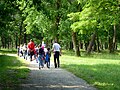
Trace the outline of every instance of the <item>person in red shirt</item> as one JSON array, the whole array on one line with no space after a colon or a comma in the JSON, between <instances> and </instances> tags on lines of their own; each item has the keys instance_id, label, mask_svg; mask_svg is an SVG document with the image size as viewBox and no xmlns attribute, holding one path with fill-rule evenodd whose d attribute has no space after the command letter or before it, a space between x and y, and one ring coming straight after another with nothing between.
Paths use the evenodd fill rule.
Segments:
<instances>
[{"instance_id":1,"label":"person in red shirt","mask_svg":"<svg viewBox=\"0 0 120 90\"><path fill-rule=\"evenodd\" d=\"M28 44L28 52L30 56L30 61L32 61L32 56L34 55L35 45L32 39L30 39L30 42Z\"/></svg>"}]
</instances>

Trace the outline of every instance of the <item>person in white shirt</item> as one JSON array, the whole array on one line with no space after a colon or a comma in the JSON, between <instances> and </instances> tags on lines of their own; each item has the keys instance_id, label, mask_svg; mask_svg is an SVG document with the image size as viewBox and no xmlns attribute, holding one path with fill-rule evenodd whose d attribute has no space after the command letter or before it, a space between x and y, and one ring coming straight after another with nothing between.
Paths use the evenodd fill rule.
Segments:
<instances>
[{"instance_id":1,"label":"person in white shirt","mask_svg":"<svg viewBox=\"0 0 120 90\"><path fill-rule=\"evenodd\" d=\"M54 58L54 65L56 69L58 67L59 69L60 65L59 57L61 54L61 46L55 41L53 45Z\"/></svg>"}]
</instances>

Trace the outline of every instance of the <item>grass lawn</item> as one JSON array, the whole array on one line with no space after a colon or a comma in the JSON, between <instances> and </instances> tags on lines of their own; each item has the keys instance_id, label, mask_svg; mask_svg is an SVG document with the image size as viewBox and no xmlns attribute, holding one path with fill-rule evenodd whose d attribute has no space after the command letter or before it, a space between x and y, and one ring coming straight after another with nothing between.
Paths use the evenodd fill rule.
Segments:
<instances>
[{"instance_id":1,"label":"grass lawn","mask_svg":"<svg viewBox=\"0 0 120 90\"><path fill-rule=\"evenodd\" d=\"M71 55L74 55L74 53L64 52L63 51L63 55L60 57L61 63L62 68L66 69L74 74L79 77L84 79L85 80L90 84L95 86L96 87L100 90L120 90L120 57L119 53L114 54L100 53L96 54L96 53L89 56L82 55L81 57L76 57Z\"/></svg>"},{"instance_id":2,"label":"grass lawn","mask_svg":"<svg viewBox=\"0 0 120 90\"><path fill-rule=\"evenodd\" d=\"M100 53L94 53L91 55L87 56L82 53L82 56L80 57L75 57L73 52L69 52L65 51L64 53L64 50L62 56L60 56L61 67L71 72L77 76L84 79L85 80L90 84L93 85L100 90L120 90L120 55L119 53L113 54L109 54L104 52ZM0 54L0 90L14 90L15 87L19 87L18 86L22 81L23 80L27 78L29 71L29 70L26 66L27 64L24 59L21 59L15 56L9 56L5 54L8 53L15 53L14 51L0 50L3 54Z\"/></svg>"},{"instance_id":3,"label":"grass lawn","mask_svg":"<svg viewBox=\"0 0 120 90\"><path fill-rule=\"evenodd\" d=\"M16 54L17 52L17 50L15 49L0 49L0 53L5 54L10 54L8 53Z\"/></svg>"},{"instance_id":4,"label":"grass lawn","mask_svg":"<svg viewBox=\"0 0 120 90\"><path fill-rule=\"evenodd\" d=\"M6 54L5 53L10 53L10 50L9 52L5 51L0 51L0 52L4 53L3 52L5 52L4 54L0 54L0 90L15 90L16 86L17 88L18 86L22 81L23 80L26 78L27 78L29 71L30 70L26 67L27 63L24 61L26 60L20 59L20 58L16 56L11 56L10 54L10 56Z\"/></svg>"}]
</instances>

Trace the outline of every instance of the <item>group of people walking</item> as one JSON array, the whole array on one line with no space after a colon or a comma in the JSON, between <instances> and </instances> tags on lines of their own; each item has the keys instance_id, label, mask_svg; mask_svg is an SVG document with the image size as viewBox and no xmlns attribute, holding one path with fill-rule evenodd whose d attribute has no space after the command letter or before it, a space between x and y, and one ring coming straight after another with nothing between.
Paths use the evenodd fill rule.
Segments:
<instances>
[{"instance_id":1,"label":"group of people walking","mask_svg":"<svg viewBox=\"0 0 120 90\"><path fill-rule=\"evenodd\" d=\"M29 56L30 61L35 60L36 60L37 63L39 63L39 69L43 68L45 63L48 69L49 67L50 69L50 63L51 53L53 50L54 60L54 64L55 68L59 68L60 66L60 62L59 57L61 54L61 46L55 41L51 50L50 47L46 48L45 47L45 46L41 44L37 46L35 45L32 39L31 39L29 43L27 45L25 44L22 46L18 47L18 56L23 56L25 60L26 59L27 60Z\"/></svg>"}]
</instances>

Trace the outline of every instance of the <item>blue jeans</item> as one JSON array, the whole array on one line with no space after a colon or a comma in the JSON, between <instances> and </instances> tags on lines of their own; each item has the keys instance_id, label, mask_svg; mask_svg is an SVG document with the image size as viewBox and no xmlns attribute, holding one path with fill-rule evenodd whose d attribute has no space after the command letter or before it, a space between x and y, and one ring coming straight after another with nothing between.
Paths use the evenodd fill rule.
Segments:
<instances>
[{"instance_id":1,"label":"blue jeans","mask_svg":"<svg viewBox=\"0 0 120 90\"><path fill-rule=\"evenodd\" d=\"M27 59L27 51L28 50L24 51L23 52L24 59L28 60Z\"/></svg>"},{"instance_id":2,"label":"blue jeans","mask_svg":"<svg viewBox=\"0 0 120 90\"><path fill-rule=\"evenodd\" d=\"M39 55L38 59L39 63L39 68L40 66L44 67L44 59L43 61L44 55Z\"/></svg>"},{"instance_id":3,"label":"blue jeans","mask_svg":"<svg viewBox=\"0 0 120 90\"><path fill-rule=\"evenodd\" d=\"M50 68L50 58L48 58L47 62L46 60L47 68Z\"/></svg>"},{"instance_id":4,"label":"blue jeans","mask_svg":"<svg viewBox=\"0 0 120 90\"><path fill-rule=\"evenodd\" d=\"M37 63L38 63L38 58L36 54L34 54L34 57Z\"/></svg>"}]
</instances>

